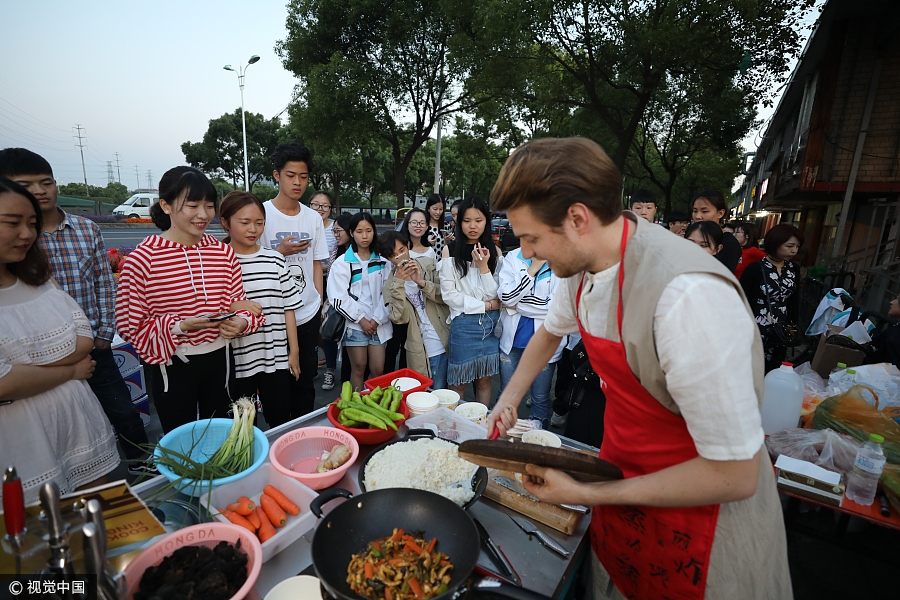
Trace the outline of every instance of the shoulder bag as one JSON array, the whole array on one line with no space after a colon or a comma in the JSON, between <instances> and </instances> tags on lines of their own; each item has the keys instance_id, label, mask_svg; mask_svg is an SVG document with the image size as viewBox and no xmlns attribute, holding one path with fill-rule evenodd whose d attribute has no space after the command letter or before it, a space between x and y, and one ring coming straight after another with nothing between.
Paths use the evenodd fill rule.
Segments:
<instances>
[{"instance_id":1,"label":"shoulder bag","mask_svg":"<svg viewBox=\"0 0 900 600\"><path fill-rule=\"evenodd\" d=\"M769 324L761 327L761 332L766 339L774 341L774 346L778 346L795 347L800 345L805 341L802 333L798 325L789 321L783 321ZM770 301L765 267L760 259L758 262L763 273L763 278L762 282L765 293L766 305L771 319L774 315Z\"/></svg>"}]
</instances>

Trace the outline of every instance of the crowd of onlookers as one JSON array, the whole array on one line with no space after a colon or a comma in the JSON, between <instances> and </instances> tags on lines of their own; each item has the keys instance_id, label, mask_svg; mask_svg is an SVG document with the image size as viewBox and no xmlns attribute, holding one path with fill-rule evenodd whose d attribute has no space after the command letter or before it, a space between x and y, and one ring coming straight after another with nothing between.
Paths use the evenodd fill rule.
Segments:
<instances>
[{"instance_id":1,"label":"crowd of onlookers","mask_svg":"<svg viewBox=\"0 0 900 600\"><path fill-rule=\"evenodd\" d=\"M16 464L32 497L39 483L53 478L65 492L104 477L119 463L114 431L118 433L132 472L146 471L147 437L109 348L115 331L132 344L147 366L150 391L164 432L200 418L226 415L231 398L257 393L268 425L278 426L313 410L318 367L325 367L322 390L334 389L337 377L360 389L365 379L408 366L462 395L471 383L477 402L492 403L491 377L499 374L501 391L510 379L528 343L545 318L559 280L546 262L515 249L504 255L492 239L490 210L483 199L472 195L448 207L435 193L423 208L410 209L397 229L379 234L373 217L365 212L335 216L333 196L317 190L304 205L313 156L301 143L279 145L273 157L273 175L280 191L267 203L248 192L232 191L220 203L213 183L197 169L177 166L163 174L151 218L161 233L147 237L128 257L114 283L98 225L60 210L51 166L37 154L17 147L0 151L0 319L3 323L0 347L0 463ZM781 361L785 351L769 333L771 324L796 319L798 268L792 261L804 239L796 228L782 223L767 232L763 249L758 248L756 226L746 222L720 224L728 211L721 193L705 191L693 201L691 217L674 212L666 218L668 229L701 247L738 277L762 333L768 370ZM602 411L602 390L595 384L578 334L566 338L530 387L530 415L545 426L564 424L569 410ZM653 195L642 191L632 197L631 210L652 222L658 207ZM567 433L598 445L603 430L579 430L579 424L592 420L569 418ZM221 241L205 230L217 215L228 237ZM323 316L336 334L320 337ZM335 375L340 353L343 373Z\"/></svg>"}]
</instances>

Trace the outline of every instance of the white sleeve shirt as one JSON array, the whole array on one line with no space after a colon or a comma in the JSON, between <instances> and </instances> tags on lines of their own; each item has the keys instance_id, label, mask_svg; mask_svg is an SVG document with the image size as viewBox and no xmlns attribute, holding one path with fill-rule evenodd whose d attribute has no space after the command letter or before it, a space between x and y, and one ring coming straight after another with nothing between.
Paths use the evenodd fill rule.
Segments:
<instances>
[{"instance_id":1,"label":"white sleeve shirt","mask_svg":"<svg viewBox=\"0 0 900 600\"><path fill-rule=\"evenodd\" d=\"M665 374L668 391L679 408L700 455L708 460L748 460L758 452L764 440L754 383L750 354L755 324L747 313L737 292L728 282L711 274L689 273L674 278L665 289L655 309L653 330L661 368ZM617 265L600 273L586 275L578 313L586 330L593 335L603 337L606 331L612 287L617 284ZM549 333L562 336L578 331L574 301L581 275L576 275L560 283L543 326Z\"/></svg>"}]
</instances>

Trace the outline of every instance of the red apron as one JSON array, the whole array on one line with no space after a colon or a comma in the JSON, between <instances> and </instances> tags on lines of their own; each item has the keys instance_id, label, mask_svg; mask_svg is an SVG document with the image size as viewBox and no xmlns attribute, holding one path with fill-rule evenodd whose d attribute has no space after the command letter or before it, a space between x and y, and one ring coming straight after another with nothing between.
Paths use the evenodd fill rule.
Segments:
<instances>
[{"instance_id":1,"label":"red apron","mask_svg":"<svg viewBox=\"0 0 900 600\"><path fill-rule=\"evenodd\" d=\"M594 506L590 530L592 548L621 593L631 599L671 598L688 599L703 598L706 586L707 572L720 505L683 508L659 508L643 506ZM620 467L626 478L652 473L697 457L698 453L682 417L669 411L642 386L631 370L622 343L588 335L579 318L579 328L593 368L600 377L606 400L604 436L599 457ZM622 284L624 276L624 259L629 223L626 217L621 246L622 261L618 273L618 301L617 318L620 341L622 326ZM583 275L576 298L576 316L583 284Z\"/></svg>"}]
</instances>

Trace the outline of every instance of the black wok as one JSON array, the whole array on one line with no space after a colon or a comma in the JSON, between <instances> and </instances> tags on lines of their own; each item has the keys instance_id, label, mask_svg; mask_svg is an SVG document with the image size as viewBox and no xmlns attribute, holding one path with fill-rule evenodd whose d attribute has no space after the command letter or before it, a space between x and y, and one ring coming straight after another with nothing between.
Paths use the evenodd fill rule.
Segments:
<instances>
[{"instance_id":1,"label":"black wok","mask_svg":"<svg viewBox=\"0 0 900 600\"><path fill-rule=\"evenodd\" d=\"M367 456L359 467L358 474L358 483L360 488L363 492L367 491L364 479L367 465L373 457L390 445L418 439L427 438L433 439L437 437L433 431L429 429L409 429L404 437L399 439L387 442L379 446ZM464 510L470 508L473 504L479 500L487 486L488 480L487 468L481 467L473 474L472 483L472 489L475 495L463 505ZM457 442L450 440L443 440L457 445Z\"/></svg>"},{"instance_id":2,"label":"black wok","mask_svg":"<svg viewBox=\"0 0 900 600\"><path fill-rule=\"evenodd\" d=\"M437 538L437 550L448 556L453 565L452 578L446 593L436 596L431 600L449 600L468 585L480 552L480 538L474 523L465 511L453 502L432 492L403 488L393 488L363 493L354 497L348 490L332 489L322 492L310 505L310 509L317 517L322 518L322 505L340 496L349 499L330 512L318 525L312 543L312 558L315 571L326 591L337 600L358 600L362 597L354 593L346 582L348 565L353 554L364 550L371 541L391 535L395 527L410 531L421 530L426 538ZM538 600L546 597L504 583L487 588L472 587L470 594L476 598L510 598L514 600Z\"/></svg>"}]
</instances>

